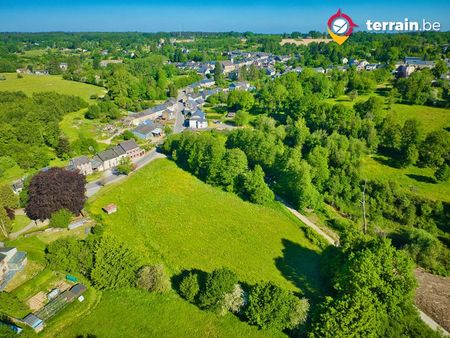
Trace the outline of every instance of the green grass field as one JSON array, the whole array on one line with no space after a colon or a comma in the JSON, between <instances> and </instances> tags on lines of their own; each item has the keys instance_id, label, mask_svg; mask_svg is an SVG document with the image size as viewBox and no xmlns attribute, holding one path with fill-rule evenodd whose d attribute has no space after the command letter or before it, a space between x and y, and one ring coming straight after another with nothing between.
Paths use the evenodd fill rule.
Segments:
<instances>
[{"instance_id":1,"label":"green grass field","mask_svg":"<svg viewBox=\"0 0 450 338\"><path fill-rule=\"evenodd\" d=\"M10 232L15 232L20 230L29 224L32 221L25 215L17 215L14 220L13 222L12 231Z\"/></svg>"},{"instance_id":2,"label":"green grass field","mask_svg":"<svg viewBox=\"0 0 450 338\"><path fill-rule=\"evenodd\" d=\"M242 282L252 283L271 280L283 287L303 292L307 297L314 297L321 293L321 281L319 275L320 250L305 237L302 224L277 203L264 207L245 202L236 196L206 184L179 168L171 160L157 160L131 175L126 181L106 187L94 198L90 200L88 208L92 214L101 216L105 225L105 233L114 234L139 252L145 262L152 263L164 262L171 274L194 268L206 271L221 267L227 267L235 271ZM174 292L162 295L152 294L139 290L104 291L99 303L90 313L88 317L84 317L58 332L58 336L67 337L90 334L100 337L263 337L284 336L279 332L260 331L229 314L223 317L211 312L201 310L182 299ZM100 208L111 202L118 204L118 212L108 216L104 215ZM55 333L51 330L44 335L51 336Z\"/></svg>"},{"instance_id":3,"label":"green grass field","mask_svg":"<svg viewBox=\"0 0 450 338\"><path fill-rule=\"evenodd\" d=\"M416 166L412 166L405 168L396 168L389 165L389 158L381 155L373 155L364 157L362 164L362 176L371 179L378 179L376 178L390 179L398 182L404 190L425 198L450 202L450 182L442 183L437 183L434 178L434 170L430 168L420 168ZM431 131L450 128L450 109L440 108L426 106L401 104L395 103L389 110L386 104L387 113L391 114L397 122L401 125L408 119L418 119L423 138ZM341 103L348 106L351 106L360 100L366 100L370 95L358 96L353 102L345 95L336 99L328 99L327 101L331 103Z\"/></svg>"},{"instance_id":4,"label":"green grass field","mask_svg":"<svg viewBox=\"0 0 450 338\"><path fill-rule=\"evenodd\" d=\"M211 312L201 310L172 293L161 295L135 289L110 292L103 292L99 305L86 317L81 318L58 333L58 337L76 337L90 334L99 337L163 337L167 338L190 337L246 337L250 338L257 337L286 337L280 332L261 331L240 321L231 314L221 317ZM44 336L51 337L53 332L44 332Z\"/></svg>"},{"instance_id":5,"label":"green grass field","mask_svg":"<svg viewBox=\"0 0 450 338\"><path fill-rule=\"evenodd\" d=\"M108 138L110 135L103 135L97 130L100 123L95 120L84 119L84 115L87 109L83 109L78 111L69 113L65 115L60 123L60 127L62 131L68 138L70 142L74 142L76 140L81 136L88 138L92 138L98 141L102 145L101 141Z\"/></svg>"},{"instance_id":6,"label":"green grass field","mask_svg":"<svg viewBox=\"0 0 450 338\"><path fill-rule=\"evenodd\" d=\"M370 179L380 178L393 180L400 184L403 189L413 194L433 200L438 200L450 202L450 182L444 182L437 183L434 178L434 170L430 168L420 168L415 166L411 166L406 168L395 168L384 163L388 162L388 158L380 155L373 155L364 157L362 164L362 177Z\"/></svg>"},{"instance_id":7,"label":"green grass field","mask_svg":"<svg viewBox=\"0 0 450 338\"><path fill-rule=\"evenodd\" d=\"M23 91L25 94L30 95L35 92L54 91L63 94L80 96L80 97L89 102L90 100L90 96L94 94L100 96L105 93L105 89L97 86L71 81L65 80L59 75L38 76L34 75L23 75L23 78L19 79L15 73L5 73L6 80L0 81L0 91Z\"/></svg>"},{"instance_id":8,"label":"green grass field","mask_svg":"<svg viewBox=\"0 0 450 338\"><path fill-rule=\"evenodd\" d=\"M251 283L263 280L271 280L284 287L294 289L300 288L307 293L311 293L320 288L318 265L320 250L306 239L301 224L280 205L276 202L270 207L260 206L243 201L233 194L224 192L218 188L207 185L179 168L169 160L158 160L135 173L123 183L107 187L91 201L89 209L93 214L102 215L101 208L109 203L117 203L118 213L103 217L107 233L112 233L124 240L137 250L149 262L164 262L173 273L193 268L209 271L222 266L231 268L240 276L241 280Z\"/></svg>"}]
</instances>

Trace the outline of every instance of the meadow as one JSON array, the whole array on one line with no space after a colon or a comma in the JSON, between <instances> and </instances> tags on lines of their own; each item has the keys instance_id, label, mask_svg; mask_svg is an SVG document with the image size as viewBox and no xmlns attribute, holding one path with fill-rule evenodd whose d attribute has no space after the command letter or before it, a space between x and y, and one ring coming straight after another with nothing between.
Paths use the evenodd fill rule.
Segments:
<instances>
[{"instance_id":1,"label":"meadow","mask_svg":"<svg viewBox=\"0 0 450 338\"><path fill-rule=\"evenodd\" d=\"M54 91L62 94L79 96L90 103L91 94L101 96L105 94L105 90L104 88L88 84L65 80L59 75L49 75L45 76L31 75L23 75L23 78L18 78L16 73L5 73L6 80L0 80L0 91L23 91L25 94L30 95L35 92Z\"/></svg>"},{"instance_id":2,"label":"meadow","mask_svg":"<svg viewBox=\"0 0 450 338\"><path fill-rule=\"evenodd\" d=\"M416 166L411 166L404 168L397 168L391 165L390 157L376 154L365 156L362 162L361 173L364 178L373 179L389 179L398 182L403 189L416 195L429 199L450 202L450 182L436 182L433 168L423 168ZM410 105L395 103L390 108L385 104L385 111L393 116L394 121L402 125L408 119L417 119L419 122L419 128L421 132L421 137L425 138L426 134L432 131L444 129L449 131L450 125L450 109L418 105ZM344 95L335 100L327 100L332 103L341 103L347 106L351 106L360 100L366 100L371 96L367 95L360 96L352 102L348 96Z\"/></svg>"},{"instance_id":3,"label":"meadow","mask_svg":"<svg viewBox=\"0 0 450 338\"><path fill-rule=\"evenodd\" d=\"M320 249L309 241L302 230L303 225L292 216L279 204L275 203L269 207L257 205L245 202L235 195L205 184L190 174L178 168L173 162L164 159L157 160L132 175L124 182L118 185L107 186L91 201L88 208L91 213L102 218L105 225L105 232L115 235L136 249L146 261L153 263L163 262L174 273L187 269L199 269L207 272L220 267L227 267L235 271L243 282L253 283L263 280L275 282L281 286L310 294L320 289L320 281L318 268ZM118 212L112 215L105 216L101 208L110 203L118 204Z\"/></svg>"},{"instance_id":4,"label":"meadow","mask_svg":"<svg viewBox=\"0 0 450 338\"><path fill-rule=\"evenodd\" d=\"M265 337L286 337L283 333L264 330L260 330L241 321L231 314L221 317L211 312L201 310L172 293L162 295L135 289L108 291L103 293L99 304L90 312L89 316L78 319L58 333L57 337L75 337L92 335L99 337L168 337L244 337L252 338ZM55 331L44 331L44 336L52 337Z\"/></svg>"}]
</instances>

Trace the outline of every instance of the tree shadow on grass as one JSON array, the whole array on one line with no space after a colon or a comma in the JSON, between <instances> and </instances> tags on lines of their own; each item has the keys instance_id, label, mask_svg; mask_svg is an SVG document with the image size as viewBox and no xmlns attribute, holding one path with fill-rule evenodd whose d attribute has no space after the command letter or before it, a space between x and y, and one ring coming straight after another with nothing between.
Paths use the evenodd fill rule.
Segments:
<instances>
[{"instance_id":1,"label":"tree shadow on grass","mask_svg":"<svg viewBox=\"0 0 450 338\"><path fill-rule=\"evenodd\" d=\"M283 256L275 259L275 265L282 273L284 277L292 282L300 289L302 294L313 301L318 299L323 288L320 273L320 254L291 241L286 239L281 239L284 246L283 252Z\"/></svg>"},{"instance_id":2,"label":"tree shadow on grass","mask_svg":"<svg viewBox=\"0 0 450 338\"><path fill-rule=\"evenodd\" d=\"M419 182L427 183L431 183L433 184L437 182L431 177L422 175L412 174L406 174L406 176Z\"/></svg>"},{"instance_id":3,"label":"tree shadow on grass","mask_svg":"<svg viewBox=\"0 0 450 338\"><path fill-rule=\"evenodd\" d=\"M372 158L377 162L383 165L388 166L394 168L400 168L398 161L397 161L391 157L386 157L388 158L381 156L373 156Z\"/></svg>"}]
</instances>

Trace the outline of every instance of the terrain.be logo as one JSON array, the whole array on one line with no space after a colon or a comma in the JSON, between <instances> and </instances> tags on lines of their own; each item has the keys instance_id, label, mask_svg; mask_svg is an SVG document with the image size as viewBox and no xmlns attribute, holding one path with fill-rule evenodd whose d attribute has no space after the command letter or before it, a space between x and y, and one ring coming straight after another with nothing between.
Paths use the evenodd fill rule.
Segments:
<instances>
[{"instance_id":1,"label":"terrain.be logo","mask_svg":"<svg viewBox=\"0 0 450 338\"><path fill-rule=\"evenodd\" d=\"M353 28L357 26L347 14L341 12L340 8L337 12L328 19L328 32L335 42L341 45L346 41L353 32Z\"/></svg>"}]
</instances>

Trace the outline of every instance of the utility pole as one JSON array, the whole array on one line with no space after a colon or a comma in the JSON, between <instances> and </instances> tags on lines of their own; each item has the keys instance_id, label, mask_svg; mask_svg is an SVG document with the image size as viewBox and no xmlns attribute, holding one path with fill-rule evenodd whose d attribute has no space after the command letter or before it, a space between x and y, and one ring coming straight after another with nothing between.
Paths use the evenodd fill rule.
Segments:
<instances>
[{"instance_id":1,"label":"utility pole","mask_svg":"<svg viewBox=\"0 0 450 338\"><path fill-rule=\"evenodd\" d=\"M367 221L366 216L365 199L365 195L367 179L365 179L364 184L364 186L362 194L362 202L361 200L363 215L363 231L366 236L367 232Z\"/></svg>"}]
</instances>

